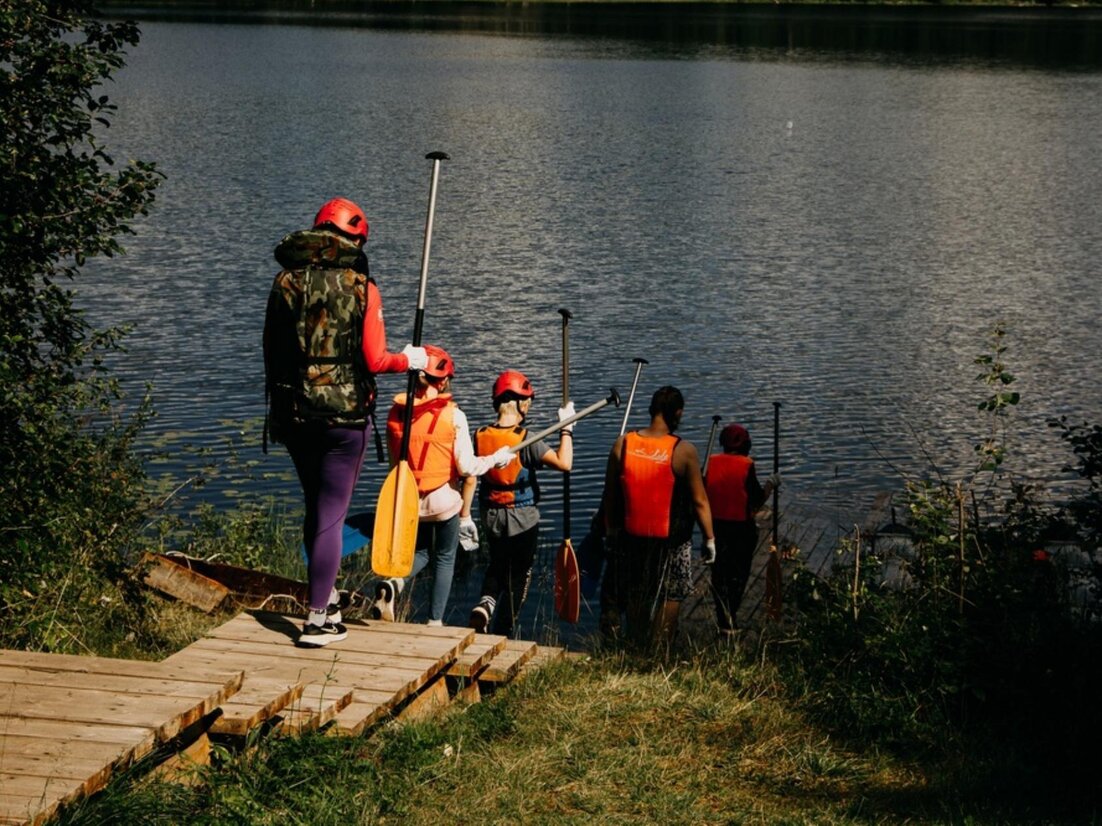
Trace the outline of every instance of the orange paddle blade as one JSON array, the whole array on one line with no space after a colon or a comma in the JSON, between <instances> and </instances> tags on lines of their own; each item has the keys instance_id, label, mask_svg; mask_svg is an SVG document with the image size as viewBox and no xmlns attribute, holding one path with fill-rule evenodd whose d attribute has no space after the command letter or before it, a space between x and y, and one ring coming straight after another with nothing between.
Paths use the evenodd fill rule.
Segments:
<instances>
[{"instance_id":1,"label":"orange paddle blade","mask_svg":"<svg viewBox=\"0 0 1102 826\"><path fill-rule=\"evenodd\" d=\"M782 573L778 551L776 547L772 545L766 568L765 597L767 617L775 621L780 619L782 607Z\"/></svg>"},{"instance_id":2,"label":"orange paddle blade","mask_svg":"<svg viewBox=\"0 0 1102 826\"><path fill-rule=\"evenodd\" d=\"M412 570L418 522L419 500L416 482L408 462L402 461L397 464L386 477L378 498L372 542L372 569L379 577L407 577Z\"/></svg>"},{"instance_id":3,"label":"orange paddle blade","mask_svg":"<svg viewBox=\"0 0 1102 826\"><path fill-rule=\"evenodd\" d=\"M577 623L580 612L580 573L576 556L570 540L566 538L556 552L554 590L556 612L561 619L570 623Z\"/></svg>"}]
</instances>

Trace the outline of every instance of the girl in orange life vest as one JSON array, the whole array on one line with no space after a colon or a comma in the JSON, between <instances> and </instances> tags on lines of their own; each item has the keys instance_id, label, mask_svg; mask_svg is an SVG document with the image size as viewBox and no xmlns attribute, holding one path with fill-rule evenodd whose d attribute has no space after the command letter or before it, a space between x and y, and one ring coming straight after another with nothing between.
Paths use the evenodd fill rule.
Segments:
<instances>
[{"instance_id":1,"label":"girl in orange life vest","mask_svg":"<svg viewBox=\"0 0 1102 826\"><path fill-rule=\"evenodd\" d=\"M507 446L491 456L475 457L466 416L455 403L449 390L455 364L443 349L426 345L428 365L420 372L415 392L408 458L419 492L419 524L414 561L410 577L415 577L433 558L434 576L428 625L441 626L451 586L461 518L470 520L469 502L464 502L459 490L459 478L481 476L496 464L505 466L513 457ZM393 621L394 601L404 588L405 580L391 578L378 583L372 618ZM387 418L388 443L392 462L397 460L403 435L406 395L396 396Z\"/></svg>"},{"instance_id":2,"label":"girl in orange life vest","mask_svg":"<svg viewBox=\"0 0 1102 826\"><path fill-rule=\"evenodd\" d=\"M751 446L750 436L744 426L733 424L724 427L719 439L724 452L709 457L706 485L716 536L716 554L711 574L718 627L721 637L734 634L736 616L748 578L752 559L757 546L758 535L754 514L764 503L774 488L779 487L779 478L770 477L763 488L757 478L754 461L748 456Z\"/></svg>"},{"instance_id":3,"label":"girl in orange life vest","mask_svg":"<svg viewBox=\"0 0 1102 826\"><path fill-rule=\"evenodd\" d=\"M363 250L369 231L367 219L356 203L337 197L324 204L316 214L312 229L294 232L284 238L274 252L283 270L275 277L266 310L263 343L267 391L272 399L265 433L286 446L294 464L304 495L303 539L308 560L309 608L297 645L318 647L346 638L336 586L340 563L342 527L362 464L368 418L374 411L374 375L422 368L427 360L424 348L407 345L401 354L388 352L381 299L376 283L369 277L367 257Z\"/></svg>"},{"instance_id":4,"label":"girl in orange life vest","mask_svg":"<svg viewBox=\"0 0 1102 826\"><path fill-rule=\"evenodd\" d=\"M664 386L655 391L648 409L652 418L649 427L619 437L610 452L605 479L605 504L610 550L601 590L601 627L603 634L618 634L623 613L627 634L641 642L652 640L656 632L668 639L674 634L681 601L691 593L691 541L694 518L702 529L706 559L715 552L711 514L694 445L673 435L680 423L684 406L683 396L676 387Z\"/></svg>"},{"instance_id":5,"label":"girl in orange life vest","mask_svg":"<svg viewBox=\"0 0 1102 826\"><path fill-rule=\"evenodd\" d=\"M542 440L523 449L506 466L489 471L478 486L480 493L480 511L489 546L490 562L484 576L480 600L470 613L469 626L484 634L494 617L494 633L510 637L528 590L537 547L539 512L536 506L539 498L536 470L542 465L564 472L571 471L573 450L573 424L560 430L560 439L557 452ZM526 377L518 371L509 370L500 374L494 384L492 397L497 416L495 423L479 429L475 435L475 448L478 455L489 455L502 448L517 445L528 436L523 424L534 397L534 390ZM468 512L477 481L472 477L464 488L465 506ZM572 402L559 409L559 421L574 415L574 406ZM477 534L464 547L476 548ZM469 535L473 522L465 529Z\"/></svg>"}]
</instances>

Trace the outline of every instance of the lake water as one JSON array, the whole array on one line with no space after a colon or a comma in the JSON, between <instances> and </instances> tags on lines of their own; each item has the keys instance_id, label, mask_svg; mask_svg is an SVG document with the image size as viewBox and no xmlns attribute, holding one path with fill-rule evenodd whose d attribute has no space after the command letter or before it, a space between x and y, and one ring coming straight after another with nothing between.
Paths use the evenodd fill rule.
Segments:
<instances>
[{"instance_id":1,"label":"lake water","mask_svg":"<svg viewBox=\"0 0 1102 826\"><path fill-rule=\"evenodd\" d=\"M906 474L965 469L986 425L974 408L984 393L972 362L996 320L1008 328L1006 358L1024 398L1015 415L1012 469L1027 478L1058 479L1066 454L1044 421L1053 414L1100 420L1102 386L1087 369L1102 346L1102 163L1102 14L1082 9L1044 12L744 7L504 7L456 5L410 15L368 5L369 12L317 18L281 11L182 22L145 19L142 42L109 92L120 110L107 137L116 157L155 160L168 178L123 259L92 265L79 290L95 324L132 323L129 351L116 365L132 388L152 380L158 416L149 429L151 442L183 439L225 456L243 428L255 479L228 476L202 493L216 503L298 495L282 450L260 456L258 420L263 402L260 336L276 241L308 223L322 201L339 194L362 203L372 224L368 250L385 302L391 347L398 350L411 336L431 166L424 153L445 150L429 273L424 339L447 347L459 365L455 393L474 425L490 418L489 388L497 371L521 368L537 387L534 425L551 423L561 394L561 307L571 308L571 391L580 406L601 398L613 384L627 396L636 357L648 358L630 424L642 427L650 393L662 383L680 386L688 400L682 434L703 448L713 414L750 424L759 463L771 463L773 401L782 405L781 461L787 495L844 526ZM609 408L578 426L573 514L578 526L597 504L606 452L621 427L621 413ZM544 510L549 534L557 535L562 505L557 485L548 485ZM360 503L370 507L386 468L367 466ZM404 388L404 377L381 377L384 398ZM181 472L177 456L154 471Z\"/></svg>"}]
</instances>

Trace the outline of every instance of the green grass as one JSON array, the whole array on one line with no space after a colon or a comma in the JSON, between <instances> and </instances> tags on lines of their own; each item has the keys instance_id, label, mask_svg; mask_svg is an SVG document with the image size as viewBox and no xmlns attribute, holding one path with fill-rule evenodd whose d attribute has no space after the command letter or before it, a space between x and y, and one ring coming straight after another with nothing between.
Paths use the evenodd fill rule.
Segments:
<instances>
[{"instance_id":1,"label":"green grass","mask_svg":"<svg viewBox=\"0 0 1102 826\"><path fill-rule=\"evenodd\" d=\"M62 824L147 823L255 824L452 823L730 823L813 824L1065 822L1015 801L984 794L987 764L970 769L964 753L950 749L921 761L843 742L836 734L808 723L771 668L727 648L700 652L690 660L647 663L612 651L589 661L569 661L541 668L473 706L452 709L439 719L407 725L385 724L366 737L344 738L314 734L296 738L268 737L235 754L221 749L212 767L198 770L190 787L156 780L139 770L115 781L105 792L62 815ZM1095 822L1081 811L1066 822Z\"/></svg>"}]
</instances>

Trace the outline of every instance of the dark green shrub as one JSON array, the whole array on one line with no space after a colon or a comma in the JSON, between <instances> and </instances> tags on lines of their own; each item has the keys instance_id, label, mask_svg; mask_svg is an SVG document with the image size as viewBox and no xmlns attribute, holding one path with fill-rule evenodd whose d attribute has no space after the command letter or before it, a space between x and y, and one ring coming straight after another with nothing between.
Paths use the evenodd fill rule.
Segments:
<instances>
[{"instance_id":1,"label":"dark green shrub","mask_svg":"<svg viewBox=\"0 0 1102 826\"><path fill-rule=\"evenodd\" d=\"M114 108L99 89L123 63L125 46L137 44L138 32L133 23L106 24L93 19L91 6L80 0L32 0L0 4L0 306L0 542L0 643L55 646L72 643L56 633L59 610L97 598L98 578L118 579L123 549L142 514L142 469L131 447L150 410L146 401L126 415L116 386L105 372L105 357L118 346L121 330L94 331L75 306L70 285L87 259L122 252L118 237L131 231L127 221L148 208L160 176L151 165L139 162L117 169L98 136Z\"/></svg>"}]
</instances>

